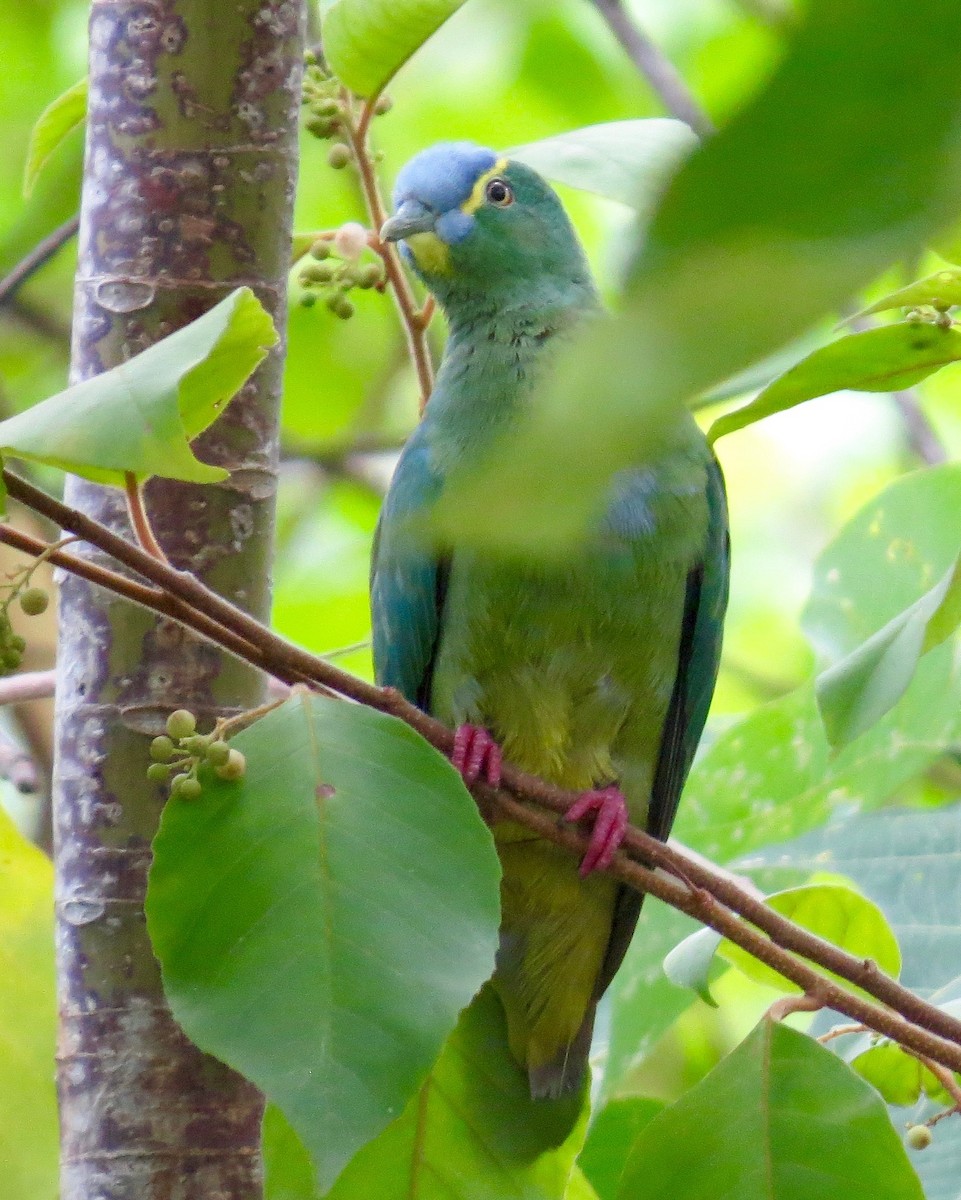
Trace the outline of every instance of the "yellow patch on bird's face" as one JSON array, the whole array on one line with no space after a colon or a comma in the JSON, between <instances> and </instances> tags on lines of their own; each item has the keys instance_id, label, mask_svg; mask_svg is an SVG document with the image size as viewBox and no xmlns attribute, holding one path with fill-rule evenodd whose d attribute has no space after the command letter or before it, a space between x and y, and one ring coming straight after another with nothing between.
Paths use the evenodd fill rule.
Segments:
<instances>
[{"instance_id":1,"label":"yellow patch on bird's face","mask_svg":"<svg viewBox=\"0 0 961 1200\"><path fill-rule=\"evenodd\" d=\"M506 157L502 157L487 171L482 174L476 181L469 197L460 207L463 212L470 215L477 211L485 202L485 193L487 184L494 178L504 173L508 167L509 161Z\"/></svg>"},{"instance_id":2,"label":"yellow patch on bird's face","mask_svg":"<svg viewBox=\"0 0 961 1200\"><path fill-rule=\"evenodd\" d=\"M405 239L419 266L423 271L429 274L447 274L450 270L450 255L448 245L433 232L427 231L411 235Z\"/></svg>"}]
</instances>

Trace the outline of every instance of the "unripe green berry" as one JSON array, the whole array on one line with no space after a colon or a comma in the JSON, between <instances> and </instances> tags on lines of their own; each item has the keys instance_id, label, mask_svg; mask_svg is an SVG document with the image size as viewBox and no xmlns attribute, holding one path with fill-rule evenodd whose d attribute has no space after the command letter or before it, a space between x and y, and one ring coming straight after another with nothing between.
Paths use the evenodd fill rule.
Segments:
<instances>
[{"instance_id":1,"label":"unripe green berry","mask_svg":"<svg viewBox=\"0 0 961 1200\"><path fill-rule=\"evenodd\" d=\"M184 772L174 776L170 785L172 795L179 795L180 791L184 784L190 781L191 777L188 773Z\"/></svg>"},{"instance_id":2,"label":"unripe green berry","mask_svg":"<svg viewBox=\"0 0 961 1200\"><path fill-rule=\"evenodd\" d=\"M22 653L26 647L26 640L20 635L12 634L7 640L7 645L12 649Z\"/></svg>"},{"instance_id":3,"label":"unripe green berry","mask_svg":"<svg viewBox=\"0 0 961 1200\"><path fill-rule=\"evenodd\" d=\"M374 113L377 115L382 115L389 111L393 106L393 102L391 98L388 94L384 93L379 96L374 106Z\"/></svg>"},{"instance_id":4,"label":"unripe green berry","mask_svg":"<svg viewBox=\"0 0 961 1200\"><path fill-rule=\"evenodd\" d=\"M341 292L336 292L327 299L327 306L332 313L342 319L349 319L354 313L354 307L350 300Z\"/></svg>"},{"instance_id":5,"label":"unripe green berry","mask_svg":"<svg viewBox=\"0 0 961 1200\"><path fill-rule=\"evenodd\" d=\"M15 670L22 664L22 653L12 648L5 648L0 655L0 660L5 668L9 670Z\"/></svg>"},{"instance_id":6,"label":"unripe green berry","mask_svg":"<svg viewBox=\"0 0 961 1200\"><path fill-rule=\"evenodd\" d=\"M329 258L331 252L331 248L329 242L323 239L319 239L312 244L309 253L316 260L323 260Z\"/></svg>"},{"instance_id":7,"label":"unripe green berry","mask_svg":"<svg viewBox=\"0 0 961 1200\"><path fill-rule=\"evenodd\" d=\"M224 764L215 768L215 773L224 780L235 780L241 778L246 772L246 759L240 751L230 747L227 760Z\"/></svg>"},{"instance_id":8,"label":"unripe green berry","mask_svg":"<svg viewBox=\"0 0 961 1200\"><path fill-rule=\"evenodd\" d=\"M933 1135L931 1129L925 1125L914 1125L908 1128L906 1135L906 1141L908 1146L915 1151L920 1151L925 1149L930 1146L933 1140Z\"/></svg>"},{"instance_id":9,"label":"unripe green berry","mask_svg":"<svg viewBox=\"0 0 961 1200\"><path fill-rule=\"evenodd\" d=\"M342 169L346 167L351 160L351 153L349 147L342 143L335 143L330 149L327 156L328 164L335 169Z\"/></svg>"},{"instance_id":10,"label":"unripe green berry","mask_svg":"<svg viewBox=\"0 0 961 1200\"><path fill-rule=\"evenodd\" d=\"M305 128L314 136L321 139L325 139L331 136L335 132L337 127L336 122L332 121L329 117L320 116L316 114L312 114L305 120Z\"/></svg>"},{"instance_id":11,"label":"unripe green berry","mask_svg":"<svg viewBox=\"0 0 961 1200\"><path fill-rule=\"evenodd\" d=\"M192 755L199 756L205 755L207 747L211 741L209 735L194 734L181 739L180 745L182 750Z\"/></svg>"},{"instance_id":12,"label":"unripe green berry","mask_svg":"<svg viewBox=\"0 0 961 1200\"><path fill-rule=\"evenodd\" d=\"M229 761L230 749L226 741L218 740L213 742L207 747L206 754L207 759L210 764L216 767L225 765Z\"/></svg>"},{"instance_id":13,"label":"unripe green berry","mask_svg":"<svg viewBox=\"0 0 961 1200\"><path fill-rule=\"evenodd\" d=\"M175 750L174 744L170 737L165 735L161 735L154 738L150 746L150 756L155 762L162 763L167 762L173 757Z\"/></svg>"},{"instance_id":14,"label":"unripe green berry","mask_svg":"<svg viewBox=\"0 0 961 1200\"><path fill-rule=\"evenodd\" d=\"M169 769L166 764L159 762L153 762L147 769L146 775L149 780L162 783L167 780L169 773Z\"/></svg>"},{"instance_id":15,"label":"unripe green berry","mask_svg":"<svg viewBox=\"0 0 961 1200\"><path fill-rule=\"evenodd\" d=\"M367 289L378 285L383 279L383 273L379 265L375 263L367 263L358 271L356 281L358 286L363 289Z\"/></svg>"},{"instance_id":16,"label":"unripe green berry","mask_svg":"<svg viewBox=\"0 0 961 1200\"><path fill-rule=\"evenodd\" d=\"M49 595L45 589L32 585L20 594L19 600L21 608L25 614L32 616L41 614L47 609L49 602Z\"/></svg>"},{"instance_id":17,"label":"unripe green berry","mask_svg":"<svg viewBox=\"0 0 961 1200\"><path fill-rule=\"evenodd\" d=\"M341 106L336 99L329 97L316 103L315 110L318 114L329 118L340 115L341 111Z\"/></svg>"},{"instance_id":18,"label":"unripe green berry","mask_svg":"<svg viewBox=\"0 0 961 1200\"><path fill-rule=\"evenodd\" d=\"M180 709L169 714L166 723L166 729L169 736L175 740L189 737L196 731L196 718L190 710Z\"/></svg>"},{"instance_id":19,"label":"unripe green berry","mask_svg":"<svg viewBox=\"0 0 961 1200\"><path fill-rule=\"evenodd\" d=\"M202 792L202 787L198 779L191 776L187 776L177 789L177 793L180 798L187 801L193 801L198 799Z\"/></svg>"},{"instance_id":20,"label":"unripe green berry","mask_svg":"<svg viewBox=\"0 0 961 1200\"><path fill-rule=\"evenodd\" d=\"M300 273L299 279L302 284L317 283L325 283L330 281L334 273L334 268L330 263L312 262L304 267Z\"/></svg>"},{"instance_id":21,"label":"unripe green berry","mask_svg":"<svg viewBox=\"0 0 961 1200\"><path fill-rule=\"evenodd\" d=\"M315 293L307 291L302 294L299 299L300 307L309 308L313 307L316 303L317 298Z\"/></svg>"}]
</instances>

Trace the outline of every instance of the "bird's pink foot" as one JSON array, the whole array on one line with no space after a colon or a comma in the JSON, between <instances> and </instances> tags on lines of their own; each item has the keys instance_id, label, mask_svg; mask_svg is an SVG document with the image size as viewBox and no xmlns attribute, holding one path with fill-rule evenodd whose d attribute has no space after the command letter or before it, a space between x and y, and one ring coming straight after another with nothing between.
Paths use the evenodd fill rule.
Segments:
<instances>
[{"instance_id":1,"label":"bird's pink foot","mask_svg":"<svg viewBox=\"0 0 961 1200\"><path fill-rule=\"evenodd\" d=\"M625 800L619 788L611 787L585 792L568 810L563 819L568 822L576 822L590 815L595 814L588 847L579 869L580 876L585 877L596 869L603 869L609 866L622 841L629 822Z\"/></svg>"},{"instance_id":2,"label":"bird's pink foot","mask_svg":"<svg viewBox=\"0 0 961 1200\"><path fill-rule=\"evenodd\" d=\"M468 786L480 779L495 788L499 787L501 778L502 754L500 747L488 731L482 727L464 723L456 730L451 760Z\"/></svg>"}]
</instances>

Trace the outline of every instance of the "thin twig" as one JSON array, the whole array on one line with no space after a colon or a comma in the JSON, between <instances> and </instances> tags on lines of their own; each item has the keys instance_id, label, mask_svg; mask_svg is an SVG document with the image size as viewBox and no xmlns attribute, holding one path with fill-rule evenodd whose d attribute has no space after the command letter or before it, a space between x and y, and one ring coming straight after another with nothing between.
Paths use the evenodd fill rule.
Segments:
<instances>
[{"instance_id":1,"label":"thin twig","mask_svg":"<svg viewBox=\"0 0 961 1200\"><path fill-rule=\"evenodd\" d=\"M344 90L342 97L345 109L343 124L357 165L361 189L376 238L368 242L381 257L406 337L409 353L417 375L421 396L421 412L433 388L433 366L422 320L424 309L419 309L395 246L380 240L379 233L387 216L367 138L369 123L373 114L376 96L363 102L356 123L353 118L351 96Z\"/></svg>"},{"instance_id":2,"label":"thin twig","mask_svg":"<svg viewBox=\"0 0 961 1200\"><path fill-rule=\"evenodd\" d=\"M20 673L0 678L0 707L18 704L30 700L50 698L54 694L56 682L56 670L49 670Z\"/></svg>"},{"instance_id":3,"label":"thin twig","mask_svg":"<svg viewBox=\"0 0 961 1200\"><path fill-rule=\"evenodd\" d=\"M0 307L8 302L25 281L51 258L76 234L79 226L79 213L53 231L30 251L0 282Z\"/></svg>"},{"instance_id":4,"label":"thin twig","mask_svg":"<svg viewBox=\"0 0 961 1200\"><path fill-rule=\"evenodd\" d=\"M689 88L680 73L658 47L632 20L620 0L594 0L595 6L628 56L673 116L685 122L700 136L705 137L715 132L714 125Z\"/></svg>"},{"instance_id":5,"label":"thin twig","mask_svg":"<svg viewBox=\"0 0 961 1200\"><path fill-rule=\"evenodd\" d=\"M156 538L145 507L142 490L133 472L126 472L124 476L128 513L134 533L141 547L153 557L165 562L169 561Z\"/></svg>"}]
</instances>

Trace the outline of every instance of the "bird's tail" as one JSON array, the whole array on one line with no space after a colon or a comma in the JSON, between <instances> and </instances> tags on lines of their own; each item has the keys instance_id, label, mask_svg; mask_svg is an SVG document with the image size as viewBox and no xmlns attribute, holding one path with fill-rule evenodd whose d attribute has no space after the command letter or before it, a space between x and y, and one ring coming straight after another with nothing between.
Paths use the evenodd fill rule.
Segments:
<instances>
[{"instance_id":1,"label":"bird's tail","mask_svg":"<svg viewBox=\"0 0 961 1200\"><path fill-rule=\"evenodd\" d=\"M553 1059L545 1064L527 1068L532 1099L557 1099L580 1091L585 1076L591 1044L596 1010L596 1006L592 1004L573 1040L561 1049Z\"/></svg>"}]
</instances>

